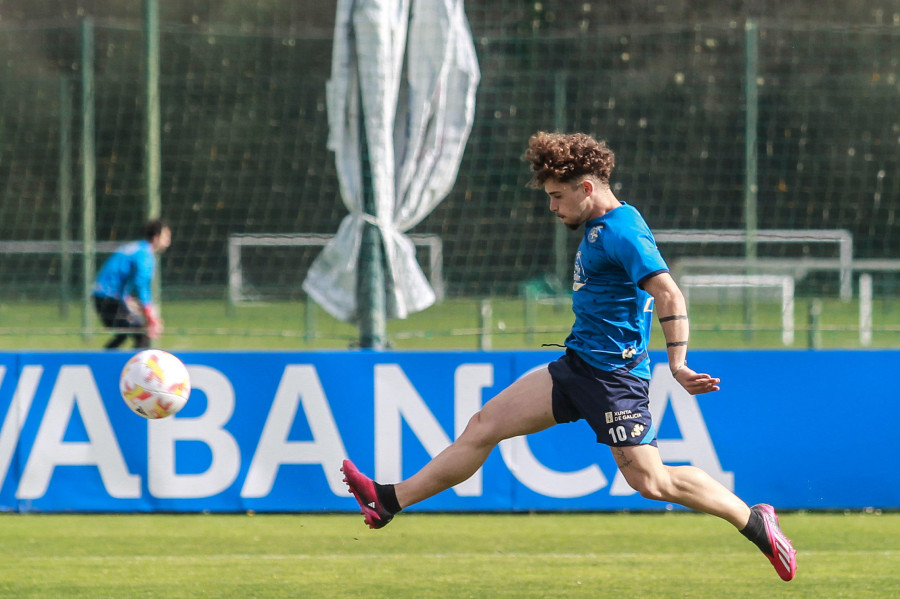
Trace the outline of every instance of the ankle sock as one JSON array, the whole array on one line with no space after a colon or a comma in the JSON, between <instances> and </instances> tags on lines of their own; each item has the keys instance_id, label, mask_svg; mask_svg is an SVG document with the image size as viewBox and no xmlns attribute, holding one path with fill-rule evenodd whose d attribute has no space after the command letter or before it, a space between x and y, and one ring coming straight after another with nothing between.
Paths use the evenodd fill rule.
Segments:
<instances>
[{"instance_id":1,"label":"ankle sock","mask_svg":"<svg viewBox=\"0 0 900 599\"><path fill-rule=\"evenodd\" d=\"M387 484L383 485L375 482L375 489L378 500L382 507L392 514L396 514L402 510L397 499L395 490L393 484Z\"/></svg>"},{"instance_id":2,"label":"ankle sock","mask_svg":"<svg viewBox=\"0 0 900 599\"><path fill-rule=\"evenodd\" d=\"M757 510L751 508L751 514L748 522L744 529L740 531L744 536L757 545L762 552L767 555L771 555L772 551L766 532L765 525L763 518Z\"/></svg>"}]
</instances>

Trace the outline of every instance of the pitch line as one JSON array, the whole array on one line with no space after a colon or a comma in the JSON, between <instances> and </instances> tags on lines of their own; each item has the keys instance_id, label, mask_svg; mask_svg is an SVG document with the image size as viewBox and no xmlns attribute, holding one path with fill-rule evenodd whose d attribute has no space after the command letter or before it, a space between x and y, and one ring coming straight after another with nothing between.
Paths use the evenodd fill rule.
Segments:
<instances>
[{"instance_id":1,"label":"pitch line","mask_svg":"<svg viewBox=\"0 0 900 599\"><path fill-rule=\"evenodd\" d=\"M21 558L22 562L40 561L45 562L76 562L80 561L99 562L161 562L192 562L238 560L299 561L361 559L438 559L471 558L502 560L518 560L530 558L543 559L586 559L609 560L634 559L673 559L686 556L709 556L709 551L695 552L651 553L556 553L552 552L532 553L476 552L426 553L357 553L311 554L307 553L289 554L254 554L242 553L238 554L152 555L134 555L130 556L116 555L56 556L49 557L33 556ZM900 550L873 550L829 551L814 550L801 552L801 557L820 557L852 555L868 555L886 557L900 556ZM742 555L744 551L735 551L727 553L718 552L719 556L733 556Z\"/></svg>"}]
</instances>

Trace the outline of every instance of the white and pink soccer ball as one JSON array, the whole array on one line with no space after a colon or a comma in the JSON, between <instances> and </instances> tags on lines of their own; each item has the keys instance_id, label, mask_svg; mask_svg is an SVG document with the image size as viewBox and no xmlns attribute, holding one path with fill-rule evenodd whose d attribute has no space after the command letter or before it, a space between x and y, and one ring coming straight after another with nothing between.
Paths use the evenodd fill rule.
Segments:
<instances>
[{"instance_id":1,"label":"white and pink soccer ball","mask_svg":"<svg viewBox=\"0 0 900 599\"><path fill-rule=\"evenodd\" d=\"M133 356L125 365L120 375L119 386L122 397L130 409L140 416L150 419L164 418L176 413L187 403L191 390L190 378L186 367L180 359L168 352L156 349L147 349Z\"/></svg>"}]
</instances>

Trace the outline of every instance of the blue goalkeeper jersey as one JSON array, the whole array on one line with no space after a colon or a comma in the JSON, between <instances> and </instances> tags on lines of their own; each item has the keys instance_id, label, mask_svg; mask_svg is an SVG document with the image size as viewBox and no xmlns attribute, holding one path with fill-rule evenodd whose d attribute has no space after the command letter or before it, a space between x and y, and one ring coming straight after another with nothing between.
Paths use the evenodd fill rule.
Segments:
<instances>
[{"instance_id":1,"label":"blue goalkeeper jersey","mask_svg":"<svg viewBox=\"0 0 900 599\"><path fill-rule=\"evenodd\" d=\"M145 240L128 243L118 248L114 254L108 259L99 272L93 291L93 296L122 299L126 296L134 296L145 306L152 303L151 284L155 270L156 260L151 243Z\"/></svg>"},{"instance_id":2,"label":"blue goalkeeper jersey","mask_svg":"<svg viewBox=\"0 0 900 599\"><path fill-rule=\"evenodd\" d=\"M606 371L616 370L631 363L645 351L649 343L653 308L653 297L641 288L644 281L655 275L669 270L657 247L649 227L637 209L623 202L620 207L585 223L585 232L575 259L573 290L573 308L575 322L565 344L574 350L589 364ZM650 360L644 359L630 371L639 378L650 379Z\"/></svg>"}]
</instances>

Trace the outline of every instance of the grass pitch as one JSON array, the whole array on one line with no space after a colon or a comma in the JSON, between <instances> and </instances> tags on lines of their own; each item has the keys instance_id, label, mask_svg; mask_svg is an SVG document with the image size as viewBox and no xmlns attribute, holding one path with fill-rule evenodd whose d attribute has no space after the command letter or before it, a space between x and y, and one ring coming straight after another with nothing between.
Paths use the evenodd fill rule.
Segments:
<instances>
[{"instance_id":1,"label":"grass pitch","mask_svg":"<svg viewBox=\"0 0 900 599\"><path fill-rule=\"evenodd\" d=\"M758 550L722 520L692 512L649 514L575 514L485 515L403 514L383 531L368 531L359 515L0 515L0 596L20 598L295 598L484 598L511 597L748 598L883 599L900 595L900 514L859 514L790 513L782 515L782 525L800 552L797 579L784 584Z\"/></svg>"},{"instance_id":2,"label":"grass pitch","mask_svg":"<svg viewBox=\"0 0 900 599\"><path fill-rule=\"evenodd\" d=\"M354 325L338 321L314 304L299 302L252 304L228 308L224 301L173 301L165 301L162 309L167 329L156 345L173 351L194 350L294 350L344 349L357 345L360 334ZM539 349L542 343L562 343L573 323L570 301L564 298L554 304L524 302L517 298L491 298L489 316L483 316L481 299L449 299L402 320L392 320L387 323L387 342L390 347L406 350L473 349ZM91 310L87 313L89 327L85 330L81 305L70 304L64 316L57 302L0 302L0 350L98 350L109 337ZM781 304L761 301L749 311L741 302L725 301L718 303L695 303L691 305L692 348L783 348ZM794 312L795 332L792 349L819 346L825 348L862 348L859 331L859 308L857 302L844 303L837 299L823 300L821 315L814 324L810 322L808 301L797 299ZM900 348L900 303L892 298L876 300L873 305L871 348ZM664 349L664 338L655 320L651 349Z\"/></svg>"}]
</instances>

